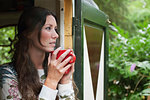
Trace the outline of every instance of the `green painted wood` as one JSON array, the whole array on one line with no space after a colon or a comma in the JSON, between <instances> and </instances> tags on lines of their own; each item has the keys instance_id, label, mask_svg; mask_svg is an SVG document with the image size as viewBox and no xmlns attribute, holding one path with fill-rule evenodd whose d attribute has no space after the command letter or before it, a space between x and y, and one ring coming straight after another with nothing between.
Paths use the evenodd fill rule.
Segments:
<instances>
[{"instance_id":1,"label":"green painted wood","mask_svg":"<svg viewBox=\"0 0 150 100\"><path fill-rule=\"evenodd\" d=\"M108 25L105 27L104 42L104 64L105 68L104 69L104 100L107 100L108 94L107 96L108 92L107 89L108 91L108 83L107 85L108 81L107 83L108 79L108 76L107 75L108 71L107 71L109 64L109 56L108 55L109 51L108 53L109 49L109 38Z\"/></svg>"},{"instance_id":2,"label":"green painted wood","mask_svg":"<svg viewBox=\"0 0 150 100\"><path fill-rule=\"evenodd\" d=\"M86 0L82 0L82 16L85 21L87 20L92 22L106 27L107 25L108 16L103 12L92 5L87 2Z\"/></svg>"},{"instance_id":3,"label":"green painted wood","mask_svg":"<svg viewBox=\"0 0 150 100\"><path fill-rule=\"evenodd\" d=\"M104 33L104 100L107 100L107 86L108 88L107 83L107 75L108 59L108 52L109 44L108 46L109 39L108 26L108 22L107 22L109 18L108 17L106 14L92 5L85 0L82 0L82 28L84 25L88 25L92 27L97 28L103 29Z\"/></svg>"},{"instance_id":4,"label":"green painted wood","mask_svg":"<svg viewBox=\"0 0 150 100\"><path fill-rule=\"evenodd\" d=\"M105 53L104 62L104 66L105 66L104 70L105 74L104 75L105 79L104 86L105 90L104 91L104 100L107 100L107 75L108 57L108 42L109 38L108 29L108 22L107 24L108 17L105 13L95 7L91 5L85 0L75 0L75 18L73 18L73 39L74 47L73 47L77 58L76 62L75 67L74 79L79 90L78 96L79 100L84 100L83 93L83 83L84 85L83 78L83 58L84 60L83 53L84 50L83 45L83 39L84 41L83 34L83 26L85 25L89 25L93 27L103 29L104 33L104 55Z\"/></svg>"},{"instance_id":5,"label":"green painted wood","mask_svg":"<svg viewBox=\"0 0 150 100\"><path fill-rule=\"evenodd\" d=\"M73 46L75 54L77 59L76 58L75 68L74 79L77 86L79 90L78 97L79 100L83 100L83 49L82 45L83 47L82 43L83 45L82 40L84 39L82 39L81 24L81 0L75 0L75 6L76 4L75 11L75 18L73 18L73 44L74 42Z\"/></svg>"}]
</instances>

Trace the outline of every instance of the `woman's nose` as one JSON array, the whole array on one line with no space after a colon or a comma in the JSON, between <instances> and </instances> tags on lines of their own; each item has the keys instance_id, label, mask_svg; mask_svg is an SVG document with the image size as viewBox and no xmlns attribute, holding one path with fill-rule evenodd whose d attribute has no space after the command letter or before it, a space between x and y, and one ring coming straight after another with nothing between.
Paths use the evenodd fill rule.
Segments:
<instances>
[{"instance_id":1,"label":"woman's nose","mask_svg":"<svg viewBox=\"0 0 150 100\"><path fill-rule=\"evenodd\" d=\"M54 30L52 36L52 37L57 39L59 36L57 32L55 31L57 30Z\"/></svg>"}]
</instances>

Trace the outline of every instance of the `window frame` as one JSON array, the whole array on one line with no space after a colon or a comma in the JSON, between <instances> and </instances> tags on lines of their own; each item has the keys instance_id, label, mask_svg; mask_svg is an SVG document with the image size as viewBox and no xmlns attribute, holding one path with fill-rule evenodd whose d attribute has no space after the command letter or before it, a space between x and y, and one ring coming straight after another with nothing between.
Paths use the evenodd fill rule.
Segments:
<instances>
[{"instance_id":1,"label":"window frame","mask_svg":"<svg viewBox=\"0 0 150 100\"><path fill-rule=\"evenodd\" d=\"M77 85L79 89L79 93L78 96L80 100L84 100L83 93L84 95L83 87L84 83L83 78L84 71L83 70L84 65L83 64L83 59L84 59L83 55L84 51L83 44L84 37L83 36L84 29L84 25L90 25L90 26L102 28L104 32L104 66L104 100L107 100L107 75L108 57L108 41L109 43L108 25L107 20L108 22L108 17L105 13L93 6L85 0L78 0L76 1L75 2L76 6L75 7L75 17L73 23L73 28L76 28L73 30L73 34L75 34L74 39L74 47L75 53L78 59L77 60L75 66L75 73L74 78Z\"/></svg>"}]
</instances>

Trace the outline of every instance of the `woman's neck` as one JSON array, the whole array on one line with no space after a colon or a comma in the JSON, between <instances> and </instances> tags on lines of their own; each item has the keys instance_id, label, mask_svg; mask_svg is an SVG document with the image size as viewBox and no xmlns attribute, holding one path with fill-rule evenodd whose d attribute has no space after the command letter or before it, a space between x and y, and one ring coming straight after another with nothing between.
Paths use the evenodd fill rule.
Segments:
<instances>
[{"instance_id":1,"label":"woman's neck","mask_svg":"<svg viewBox=\"0 0 150 100\"><path fill-rule=\"evenodd\" d=\"M29 50L28 51L31 59L37 69L43 69L43 66L42 66L45 56L45 52L33 46L30 46Z\"/></svg>"}]
</instances>

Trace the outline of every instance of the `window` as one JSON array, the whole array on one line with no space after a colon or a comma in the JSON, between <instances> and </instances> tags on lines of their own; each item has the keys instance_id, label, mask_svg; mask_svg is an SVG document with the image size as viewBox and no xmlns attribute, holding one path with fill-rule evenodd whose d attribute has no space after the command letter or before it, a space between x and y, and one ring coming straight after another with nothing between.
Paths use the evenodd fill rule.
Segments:
<instances>
[{"instance_id":1,"label":"window","mask_svg":"<svg viewBox=\"0 0 150 100\"><path fill-rule=\"evenodd\" d=\"M12 54L10 52L11 48L13 48L13 46L11 44L11 40L13 40L15 35L15 27L13 26L8 26L10 27L6 27L0 28L0 39L1 37L0 42L0 64L2 64L7 63L11 61Z\"/></svg>"},{"instance_id":2,"label":"window","mask_svg":"<svg viewBox=\"0 0 150 100\"><path fill-rule=\"evenodd\" d=\"M93 86L94 92L94 96L96 96L96 92L98 79L98 75L100 62L101 49L102 39L103 34L103 30L89 26L85 26L85 32L87 44L89 59L90 66L92 79Z\"/></svg>"}]
</instances>

